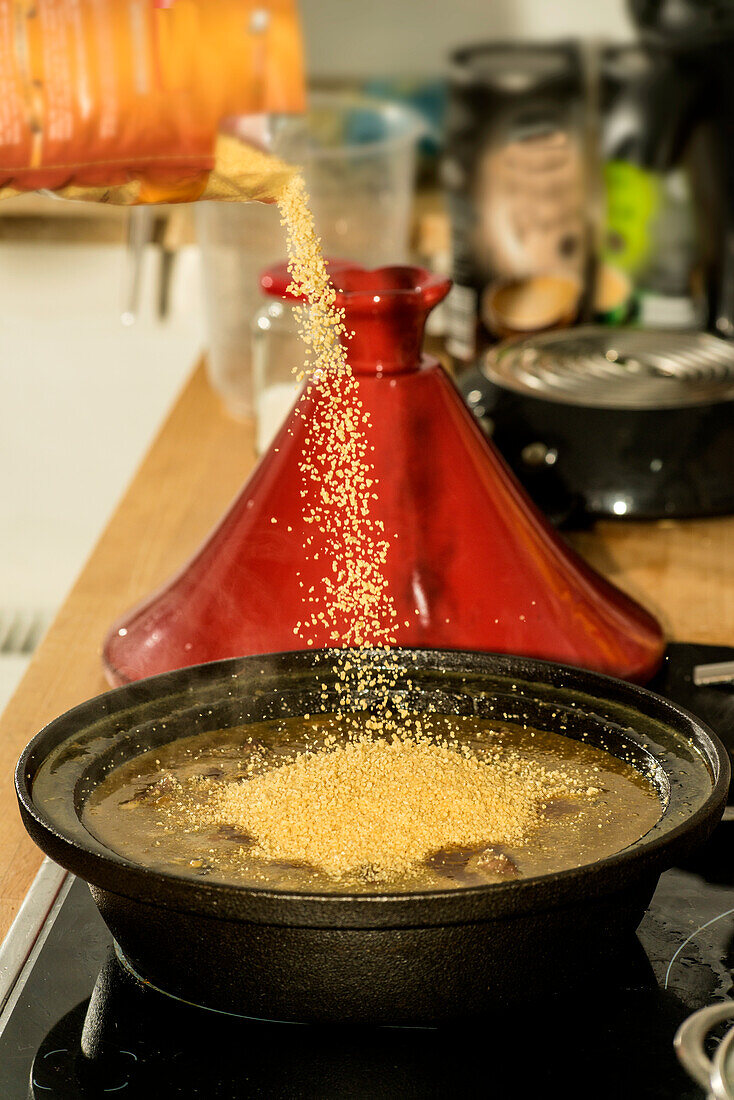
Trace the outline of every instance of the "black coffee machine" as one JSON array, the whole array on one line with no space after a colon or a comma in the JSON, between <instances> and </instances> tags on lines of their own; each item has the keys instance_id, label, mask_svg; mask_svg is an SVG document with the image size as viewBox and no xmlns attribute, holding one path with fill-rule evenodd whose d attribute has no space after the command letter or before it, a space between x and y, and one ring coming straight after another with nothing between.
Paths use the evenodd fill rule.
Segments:
<instances>
[{"instance_id":1,"label":"black coffee machine","mask_svg":"<svg viewBox=\"0 0 734 1100\"><path fill-rule=\"evenodd\" d=\"M734 0L630 0L630 8L644 46L657 61L660 80L650 99L651 109L663 114L673 102L679 114L679 140L671 154L678 155L681 141L686 141L686 152L695 198L707 312L706 325L709 331L730 339L734 333Z\"/></svg>"},{"instance_id":2,"label":"black coffee machine","mask_svg":"<svg viewBox=\"0 0 734 1100\"><path fill-rule=\"evenodd\" d=\"M692 284L699 311L687 324L646 330L645 316L626 318L626 328L598 324L527 337L492 348L459 381L468 403L535 500L554 519L574 524L593 517L681 518L734 512L734 347L726 341L734 340L734 0L629 0L639 35L637 46L604 49L599 56L600 154L614 156L658 175L684 164L693 200L696 253ZM674 273L675 262L662 275Z\"/></svg>"}]
</instances>

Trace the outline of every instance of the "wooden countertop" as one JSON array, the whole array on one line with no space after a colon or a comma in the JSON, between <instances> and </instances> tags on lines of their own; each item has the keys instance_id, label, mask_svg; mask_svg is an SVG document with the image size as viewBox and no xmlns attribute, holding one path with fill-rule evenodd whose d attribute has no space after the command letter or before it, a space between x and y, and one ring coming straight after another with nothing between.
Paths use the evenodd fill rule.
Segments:
<instances>
[{"instance_id":1,"label":"wooden countertop","mask_svg":"<svg viewBox=\"0 0 734 1100\"><path fill-rule=\"evenodd\" d=\"M199 365L176 403L36 654L0 720L0 941L5 934L41 862L41 854L27 837L18 815L12 780L15 763L25 743L48 721L80 701L106 689L100 662L101 641L109 625L119 614L169 576L191 554L240 487L254 462L252 425L234 423L220 409ZM594 531L576 534L570 540L595 567L658 615L670 639L734 645L734 518L699 521L645 524L620 521L599 523Z\"/></svg>"}]
</instances>

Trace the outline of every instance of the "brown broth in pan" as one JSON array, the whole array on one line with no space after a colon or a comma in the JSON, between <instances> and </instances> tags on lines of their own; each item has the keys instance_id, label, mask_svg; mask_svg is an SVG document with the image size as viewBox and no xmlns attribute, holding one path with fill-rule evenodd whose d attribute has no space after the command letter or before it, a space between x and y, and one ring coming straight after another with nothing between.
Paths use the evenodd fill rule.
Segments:
<instances>
[{"instance_id":1,"label":"brown broth in pan","mask_svg":"<svg viewBox=\"0 0 734 1100\"><path fill-rule=\"evenodd\" d=\"M247 783L251 776L286 763L297 753L329 750L323 739L344 743L347 725L334 717L321 715L257 723L180 739L131 759L111 772L90 797L84 811L84 824L95 837L116 853L155 870L245 886L296 891L363 892L437 890L536 876L590 863L621 850L646 834L661 817L662 805L653 784L632 765L590 745L557 734L510 726L472 716L430 716L431 737L453 739L479 759L501 751L548 772L561 772L594 793L583 798L556 799L544 806L542 823L522 844L438 848L397 880L384 881L357 873L336 879L313 865L268 860L253 854L254 838L225 820L215 825L197 823L197 810L222 783Z\"/></svg>"}]
</instances>

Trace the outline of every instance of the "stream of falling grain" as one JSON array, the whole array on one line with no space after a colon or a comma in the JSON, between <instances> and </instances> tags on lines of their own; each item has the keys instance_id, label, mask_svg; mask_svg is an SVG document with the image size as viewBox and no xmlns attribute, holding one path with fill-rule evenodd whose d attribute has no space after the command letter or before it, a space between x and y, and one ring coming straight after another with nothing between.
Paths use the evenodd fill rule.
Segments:
<instances>
[{"instance_id":1,"label":"stream of falling grain","mask_svg":"<svg viewBox=\"0 0 734 1100\"><path fill-rule=\"evenodd\" d=\"M373 513L379 490L370 458L370 420L360 398L359 381L349 366L343 310L336 303L336 293L330 282L302 177L294 175L282 189L278 203L287 237L288 269L292 280L289 290L309 304L295 307L306 354L300 377L306 380L304 400L318 390L317 415L307 418L308 432L300 465L303 482L304 524L312 533L305 535L304 557L316 561L324 548L328 560L323 562L323 594L304 589L304 618L294 626L294 633L311 647L315 629L324 627L334 648L338 687L342 689L342 705L348 710L350 696L378 687L386 706L396 679L384 666L376 673L374 663L362 660L365 650L386 649L395 644L396 613L384 573L392 537ZM375 724L382 726L387 710Z\"/></svg>"}]
</instances>

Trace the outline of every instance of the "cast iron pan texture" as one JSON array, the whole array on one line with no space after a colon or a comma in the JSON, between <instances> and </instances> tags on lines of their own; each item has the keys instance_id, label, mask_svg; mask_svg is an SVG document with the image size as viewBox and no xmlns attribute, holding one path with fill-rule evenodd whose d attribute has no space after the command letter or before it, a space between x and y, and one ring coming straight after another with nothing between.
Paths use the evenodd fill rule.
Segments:
<instances>
[{"instance_id":1,"label":"cast iron pan texture","mask_svg":"<svg viewBox=\"0 0 734 1100\"><path fill-rule=\"evenodd\" d=\"M659 823L642 839L616 855L587 866L533 879L432 893L365 895L311 895L236 887L150 871L115 854L95 840L78 820L85 800L110 767L174 737L275 716L317 711L322 683L334 683L328 662L311 652L236 659L176 671L125 686L81 705L49 724L24 750L15 775L23 822L45 853L90 883L94 898L130 966L156 987L199 1004L261 1018L309 1021L427 1022L476 1013L526 995L529 987L540 995L584 970L636 927L652 895L660 873L705 840L721 817L729 784L729 758L717 738L689 713L641 688L586 671L521 657L448 651L396 650L372 658L379 665L389 659L414 686L403 695L411 708L492 715L492 708L542 729L557 730L631 757L656 785L666 808Z\"/></svg>"}]
</instances>

